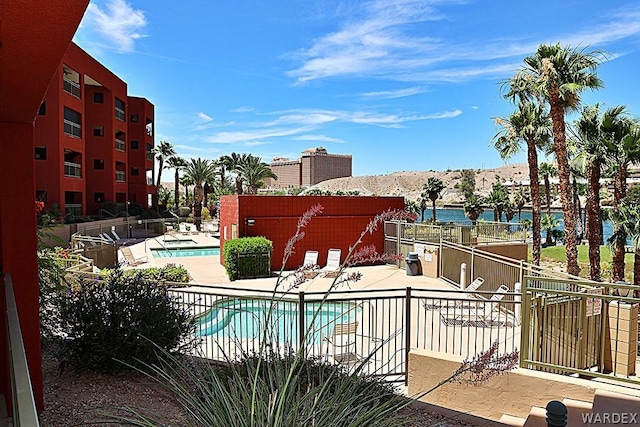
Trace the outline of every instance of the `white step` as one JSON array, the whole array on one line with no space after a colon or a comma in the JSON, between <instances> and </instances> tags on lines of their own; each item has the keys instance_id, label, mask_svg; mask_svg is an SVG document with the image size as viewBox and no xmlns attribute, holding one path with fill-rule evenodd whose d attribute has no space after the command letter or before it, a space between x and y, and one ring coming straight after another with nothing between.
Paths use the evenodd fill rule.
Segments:
<instances>
[{"instance_id":1,"label":"white step","mask_svg":"<svg viewBox=\"0 0 640 427\"><path fill-rule=\"evenodd\" d=\"M512 416L507 414L503 414L499 420L499 422L509 426L522 427L526 421L526 419L520 417Z\"/></svg>"}]
</instances>

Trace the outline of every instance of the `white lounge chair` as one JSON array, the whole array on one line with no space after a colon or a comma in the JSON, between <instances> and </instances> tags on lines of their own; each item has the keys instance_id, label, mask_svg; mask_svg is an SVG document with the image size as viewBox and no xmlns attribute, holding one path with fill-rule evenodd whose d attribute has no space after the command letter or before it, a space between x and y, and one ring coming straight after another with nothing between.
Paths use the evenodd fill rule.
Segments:
<instances>
[{"instance_id":1,"label":"white lounge chair","mask_svg":"<svg viewBox=\"0 0 640 427\"><path fill-rule=\"evenodd\" d=\"M131 267L146 263L148 262L148 257L146 256L139 258L136 259L133 255L130 248L128 247L121 247L120 250L122 252L124 259L128 266L132 266Z\"/></svg>"},{"instance_id":2,"label":"white lounge chair","mask_svg":"<svg viewBox=\"0 0 640 427\"><path fill-rule=\"evenodd\" d=\"M341 249L328 249L327 264L318 272L324 277L334 277L339 274L341 267Z\"/></svg>"},{"instance_id":3,"label":"white lounge chair","mask_svg":"<svg viewBox=\"0 0 640 427\"><path fill-rule=\"evenodd\" d=\"M115 240L110 236L106 233L100 233L100 236L104 239L112 243L115 243Z\"/></svg>"},{"instance_id":4,"label":"white lounge chair","mask_svg":"<svg viewBox=\"0 0 640 427\"><path fill-rule=\"evenodd\" d=\"M189 230L186 223L182 222L183 223L179 223L179 232L184 235L188 235L189 234Z\"/></svg>"},{"instance_id":5,"label":"white lounge chair","mask_svg":"<svg viewBox=\"0 0 640 427\"><path fill-rule=\"evenodd\" d=\"M482 297L479 298L476 305L444 307L440 310L441 319L445 325L451 326L455 325L464 326L488 326L486 327L506 325L507 321L507 316L500 309L500 302L509 290L507 286L501 285L492 296L488 300ZM500 321L501 315L504 315Z\"/></svg>"},{"instance_id":6,"label":"white lounge chair","mask_svg":"<svg viewBox=\"0 0 640 427\"><path fill-rule=\"evenodd\" d=\"M435 299L427 299L423 304L424 308L429 309L439 309L445 307L461 308L466 305L473 304L473 301L469 302L468 300L472 300L477 299L478 296L475 292L483 285L485 280L481 277L478 277L468 285L467 285L463 291L465 300L449 300L433 298Z\"/></svg>"},{"instance_id":7,"label":"white lounge chair","mask_svg":"<svg viewBox=\"0 0 640 427\"><path fill-rule=\"evenodd\" d=\"M318 257L319 255L318 251L313 251L309 250L305 252L305 255L303 263L303 267L309 266L313 266L317 265L318 261Z\"/></svg>"}]
</instances>

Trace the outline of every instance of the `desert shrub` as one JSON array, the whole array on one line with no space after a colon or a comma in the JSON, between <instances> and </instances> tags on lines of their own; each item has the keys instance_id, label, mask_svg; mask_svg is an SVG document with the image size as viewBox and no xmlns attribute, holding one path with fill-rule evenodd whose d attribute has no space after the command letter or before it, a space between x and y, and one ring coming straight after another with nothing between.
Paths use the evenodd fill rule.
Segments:
<instances>
[{"instance_id":1,"label":"desert shrub","mask_svg":"<svg viewBox=\"0 0 640 427\"><path fill-rule=\"evenodd\" d=\"M129 207L128 208L129 215L133 216L137 216L142 214L143 212L147 210L141 204L137 203L130 203Z\"/></svg>"},{"instance_id":2,"label":"desert shrub","mask_svg":"<svg viewBox=\"0 0 640 427\"><path fill-rule=\"evenodd\" d=\"M242 278L266 277L270 275L271 271L270 262L270 255L274 246L271 241L263 237L246 237L242 238L232 239L225 242L223 254L226 269L229 279L233 281Z\"/></svg>"},{"instance_id":3,"label":"desert shrub","mask_svg":"<svg viewBox=\"0 0 640 427\"><path fill-rule=\"evenodd\" d=\"M201 214L202 220L207 221L211 220L211 215L209 209L206 207L202 207Z\"/></svg>"},{"instance_id":4,"label":"desert shrub","mask_svg":"<svg viewBox=\"0 0 640 427\"><path fill-rule=\"evenodd\" d=\"M107 201L103 203L102 204L101 209L103 209L113 214L115 216L118 212L117 204L115 202L111 201Z\"/></svg>"},{"instance_id":5,"label":"desert shrub","mask_svg":"<svg viewBox=\"0 0 640 427\"><path fill-rule=\"evenodd\" d=\"M178 216L181 217L185 217L189 216L191 212L191 208L187 207L179 207L178 212Z\"/></svg>"},{"instance_id":6,"label":"desert shrub","mask_svg":"<svg viewBox=\"0 0 640 427\"><path fill-rule=\"evenodd\" d=\"M66 292L61 292L51 301L57 310L60 321L58 328L65 339L60 341L59 356L61 370L70 365L76 369L112 373L128 368L125 364L152 363L157 361L156 346L170 352L180 352L188 350L194 345L194 322L187 310L178 307L174 298L169 295L166 287L144 279L143 275L128 276L118 270L107 276L104 281L81 279L79 285Z\"/></svg>"},{"instance_id":7,"label":"desert shrub","mask_svg":"<svg viewBox=\"0 0 640 427\"><path fill-rule=\"evenodd\" d=\"M162 267L154 267L124 270L120 273L127 277L132 277L139 274L141 276L146 280L157 282L163 281L181 283L187 283L192 279L187 269L180 265L168 264ZM103 269L102 272L107 275L116 274L121 270L115 269Z\"/></svg>"}]
</instances>

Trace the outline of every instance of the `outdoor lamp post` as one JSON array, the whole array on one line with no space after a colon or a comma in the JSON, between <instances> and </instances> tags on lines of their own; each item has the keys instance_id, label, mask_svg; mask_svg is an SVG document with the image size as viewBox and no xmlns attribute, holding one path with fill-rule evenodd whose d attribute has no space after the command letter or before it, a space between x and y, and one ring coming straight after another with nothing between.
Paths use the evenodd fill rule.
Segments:
<instances>
[{"instance_id":1,"label":"outdoor lamp post","mask_svg":"<svg viewBox=\"0 0 640 427\"><path fill-rule=\"evenodd\" d=\"M619 296L624 298L628 297L630 292L630 288L626 287L622 287L624 288L616 288L617 291ZM615 282L616 285L630 285L626 281L622 280Z\"/></svg>"},{"instance_id":2,"label":"outdoor lamp post","mask_svg":"<svg viewBox=\"0 0 640 427\"><path fill-rule=\"evenodd\" d=\"M131 231L129 223L129 201L126 201L125 206L126 212L126 216L127 234L127 238L131 238Z\"/></svg>"}]
</instances>

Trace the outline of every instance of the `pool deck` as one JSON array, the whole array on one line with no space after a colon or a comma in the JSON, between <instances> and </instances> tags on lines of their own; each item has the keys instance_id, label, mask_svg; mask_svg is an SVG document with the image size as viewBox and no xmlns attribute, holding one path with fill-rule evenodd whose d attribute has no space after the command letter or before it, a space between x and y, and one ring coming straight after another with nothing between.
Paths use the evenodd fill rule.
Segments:
<instances>
[{"instance_id":1,"label":"pool deck","mask_svg":"<svg viewBox=\"0 0 640 427\"><path fill-rule=\"evenodd\" d=\"M225 269L220 263L219 255L207 256L154 258L150 249L161 249L165 241L178 239L195 241L195 246L220 246L220 240L213 235L206 233L183 235L179 233L171 233L130 246L135 258L147 257L148 262L133 268L161 267L170 264L182 265L188 270L192 277L191 283L205 288L218 285L227 286L231 284ZM409 287L416 289L434 290L438 289L449 290L456 289L445 281L420 275L416 276L407 276L405 270L387 265L352 267L345 270L346 274L356 271L362 274L361 280L340 285L336 290L367 290L402 289ZM264 291L272 291L278 280L277 272L273 272L275 276L268 278L237 280L232 283L234 287ZM289 291L294 292L301 291L310 292L327 290L334 282L334 278L318 277L308 280L299 287ZM280 289L287 288L289 284L281 282ZM282 275L286 276L287 272Z\"/></svg>"}]
</instances>

